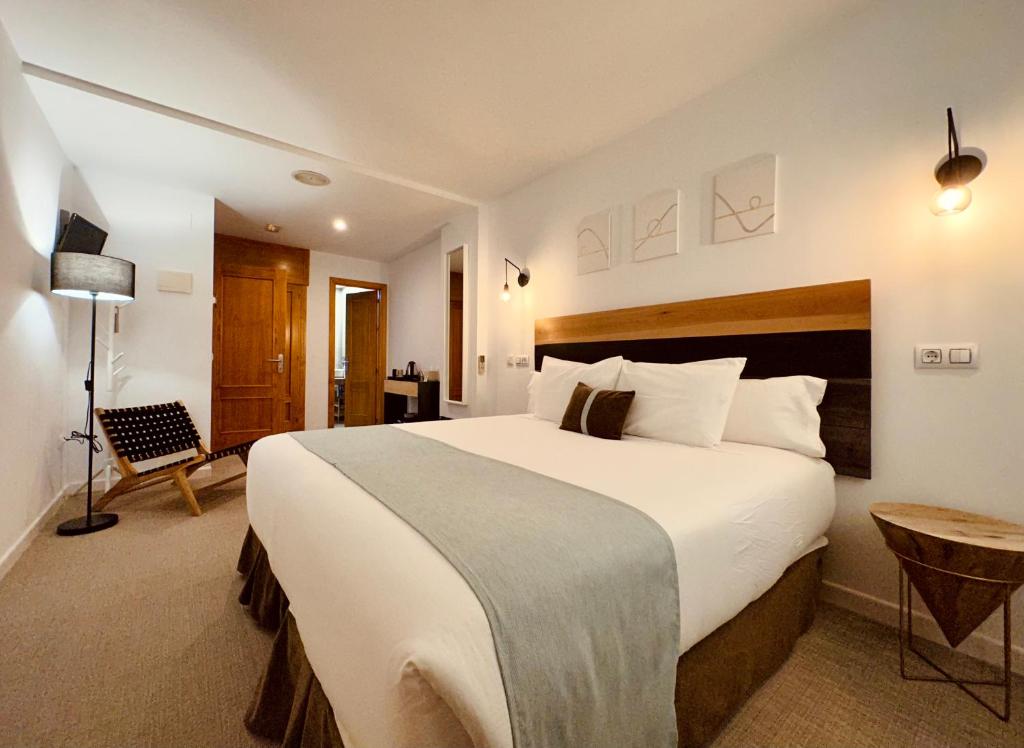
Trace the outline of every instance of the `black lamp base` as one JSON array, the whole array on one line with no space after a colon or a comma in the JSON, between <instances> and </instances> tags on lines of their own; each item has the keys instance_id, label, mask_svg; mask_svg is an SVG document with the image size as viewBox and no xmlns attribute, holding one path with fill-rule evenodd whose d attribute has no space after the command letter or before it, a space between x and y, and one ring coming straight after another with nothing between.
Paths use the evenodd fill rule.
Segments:
<instances>
[{"instance_id":1,"label":"black lamp base","mask_svg":"<svg viewBox=\"0 0 1024 748\"><path fill-rule=\"evenodd\" d=\"M57 535L69 536L87 534L106 529L117 524L119 515L112 513L92 513L91 518L85 516L66 521L60 524L57 529Z\"/></svg>"}]
</instances>

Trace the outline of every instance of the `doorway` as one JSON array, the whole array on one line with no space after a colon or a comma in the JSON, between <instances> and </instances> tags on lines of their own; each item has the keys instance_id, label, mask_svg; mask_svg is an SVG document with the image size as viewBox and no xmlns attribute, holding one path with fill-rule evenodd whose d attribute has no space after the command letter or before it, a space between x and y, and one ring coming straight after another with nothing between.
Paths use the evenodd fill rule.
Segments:
<instances>
[{"instance_id":1,"label":"doorway","mask_svg":"<svg viewBox=\"0 0 1024 748\"><path fill-rule=\"evenodd\" d=\"M384 403L383 386L386 369L387 351L387 284L332 277L329 282L328 427L373 425L384 422Z\"/></svg>"},{"instance_id":2,"label":"doorway","mask_svg":"<svg viewBox=\"0 0 1024 748\"><path fill-rule=\"evenodd\" d=\"M214 282L211 449L217 450L272 434L303 429L305 404L305 340L309 250L216 234L214 238Z\"/></svg>"}]
</instances>

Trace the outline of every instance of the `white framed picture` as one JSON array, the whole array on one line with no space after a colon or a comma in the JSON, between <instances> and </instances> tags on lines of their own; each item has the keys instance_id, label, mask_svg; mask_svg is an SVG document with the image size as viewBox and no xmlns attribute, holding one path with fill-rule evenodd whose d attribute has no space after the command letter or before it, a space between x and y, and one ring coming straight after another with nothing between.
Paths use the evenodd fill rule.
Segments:
<instances>
[{"instance_id":1,"label":"white framed picture","mask_svg":"<svg viewBox=\"0 0 1024 748\"><path fill-rule=\"evenodd\" d=\"M577 228L577 270L580 275L610 268L611 252L611 229L612 213L611 209L606 209L597 213L592 214L582 219Z\"/></svg>"},{"instance_id":2,"label":"white framed picture","mask_svg":"<svg viewBox=\"0 0 1024 748\"><path fill-rule=\"evenodd\" d=\"M652 193L636 203L633 210L633 233L632 260L636 262L678 254L679 248L680 209L682 196L680 190L672 189Z\"/></svg>"},{"instance_id":3,"label":"white framed picture","mask_svg":"<svg viewBox=\"0 0 1024 748\"><path fill-rule=\"evenodd\" d=\"M716 174L713 183L713 243L721 243L774 233L776 212L776 155L770 154L755 157L726 168Z\"/></svg>"}]
</instances>

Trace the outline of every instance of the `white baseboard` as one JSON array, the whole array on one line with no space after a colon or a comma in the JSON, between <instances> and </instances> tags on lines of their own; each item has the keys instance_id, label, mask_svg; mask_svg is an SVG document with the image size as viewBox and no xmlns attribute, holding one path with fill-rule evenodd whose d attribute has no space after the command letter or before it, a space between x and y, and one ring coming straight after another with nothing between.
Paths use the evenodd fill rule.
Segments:
<instances>
[{"instance_id":1,"label":"white baseboard","mask_svg":"<svg viewBox=\"0 0 1024 748\"><path fill-rule=\"evenodd\" d=\"M0 580L2 580L21 556L46 522L58 508L62 500L72 488L72 484L67 484L62 488L37 517L25 530L15 543L0 556Z\"/></svg>"},{"instance_id":2,"label":"white baseboard","mask_svg":"<svg viewBox=\"0 0 1024 748\"><path fill-rule=\"evenodd\" d=\"M892 627L895 633L898 620L898 605L891 602L836 583L824 580L822 591L822 600L852 611L870 619ZM1002 668L1003 664L1002 641L976 631L957 647L958 651ZM914 609L914 634L934 642L948 646L940 629L932 617L919 609ZM1024 647L1015 644L1012 648L1012 671L1024 675Z\"/></svg>"}]
</instances>

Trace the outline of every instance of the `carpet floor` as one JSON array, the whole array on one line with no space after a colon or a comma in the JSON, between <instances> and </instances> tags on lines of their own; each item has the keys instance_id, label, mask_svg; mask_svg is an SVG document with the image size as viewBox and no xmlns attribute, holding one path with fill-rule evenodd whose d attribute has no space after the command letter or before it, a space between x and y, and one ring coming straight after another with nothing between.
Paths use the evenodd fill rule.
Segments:
<instances>
[{"instance_id":1,"label":"carpet floor","mask_svg":"<svg viewBox=\"0 0 1024 748\"><path fill-rule=\"evenodd\" d=\"M156 486L119 499L109 508L122 516L119 526L91 536L64 538L53 535L55 524L81 513L81 499L67 500L0 584L0 746L225 748L268 745L246 733L241 719L270 650L271 636L257 628L235 601L242 582L233 569L247 525L243 486L240 481L199 494L205 515L193 519L172 487ZM951 685L903 682L898 675L898 652L893 630L834 607L823 606L811 631L800 640L792 657L751 699L717 739L716 748L739 746L824 747L1024 746L1024 681L1016 678L1013 720L1002 724ZM989 667L956 654L955 666L991 675ZM223 472L205 476L208 482L223 476Z\"/></svg>"}]
</instances>

